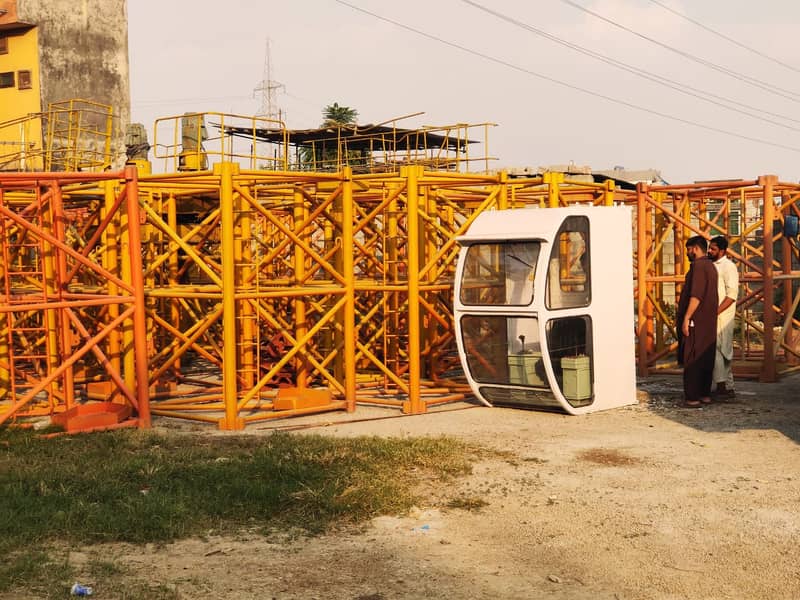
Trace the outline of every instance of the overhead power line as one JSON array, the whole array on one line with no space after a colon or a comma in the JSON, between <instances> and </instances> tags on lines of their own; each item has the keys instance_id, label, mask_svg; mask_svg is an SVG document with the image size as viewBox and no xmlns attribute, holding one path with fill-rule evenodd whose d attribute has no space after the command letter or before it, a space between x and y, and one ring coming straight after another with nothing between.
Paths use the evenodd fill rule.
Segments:
<instances>
[{"instance_id":1,"label":"overhead power line","mask_svg":"<svg viewBox=\"0 0 800 600\"><path fill-rule=\"evenodd\" d=\"M785 124L748 111L736 108L730 104L738 106L796 123L800 123L799 119L768 111L721 96L711 92L693 87L647 71L565 40L512 17L489 8L473 0L460 0L477 9L492 15L517 27L521 28L585 55L617 68L681 93L744 115L778 126L795 131L800 131L800 128Z\"/></svg>"},{"instance_id":2,"label":"overhead power line","mask_svg":"<svg viewBox=\"0 0 800 600\"><path fill-rule=\"evenodd\" d=\"M643 112L725 135L733 137L800 153L800 148L786 145L729 131L679 117L637 105L633 103L606 95L550 77L486 54L417 29L354 5L344 0L333 0L342 5L421 36L514 70L537 78L617 104Z\"/></svg>"},{"instance_id":3,"label":"overhead power line","mask_svg":"<svg viewBox=\"0 0 800 600\"><path fill-rule=\"evenodd\" d=\"M561 0L562 2L609 24L685 58L714 70L778 96L800 103L800 93L777 86L750 76L740 73L664 43L625 26L613 20L587 8L571 0Z\"/></svg>"},{"instance_id":4,"label":"overhead power line","mask_svg":"<svg viewBox=\"0 0 800 600\"><path fill-rule=\"evenodd\" d=\"M248 96L240 96L232 95L230 96L206 97L169 98L161 99L146 99L133 101L132 104L137 106L148 105L156 106L174 104L184 104L192 102L211 102L231 100L247 100L252 99Z\"/></svg>"},{"instance_id":5,"label":"overhead power line","mask_svg":"<svg viewBox=\"0 0 800 600\"><path fill-rule=\"evenodd\" d=\"M665 10L672 13L717 36L737 46L761 57L771 61L795 72L800 73L800 69L792 65L782 61L756 49L746 45L737 40L711 28L696 20L676 10L657 0L649 0L653 3Z\"/></svg>"}]
</instances>

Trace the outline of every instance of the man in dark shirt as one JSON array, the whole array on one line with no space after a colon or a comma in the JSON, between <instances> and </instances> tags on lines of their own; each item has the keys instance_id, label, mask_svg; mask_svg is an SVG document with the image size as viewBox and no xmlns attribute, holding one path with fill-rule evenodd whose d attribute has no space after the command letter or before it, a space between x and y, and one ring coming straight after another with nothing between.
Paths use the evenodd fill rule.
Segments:
<instances>
[{"instance_id":1,"label":"man in dark shirt","mask_svg":"<svg viewBox=\"0 0 800 600\"><path fill-rule=\"evenodd\" d=\"M684 406L695 408L711 402L710 396L716 347L716 332L718 297L717 286L717 271L712 262L707 256L707 240L701 236L693 236L686 241L686 249L690 265L680 297L677 311L676 326L678 333L678 362L683 365Z\"/></svg>"}]
</instances>

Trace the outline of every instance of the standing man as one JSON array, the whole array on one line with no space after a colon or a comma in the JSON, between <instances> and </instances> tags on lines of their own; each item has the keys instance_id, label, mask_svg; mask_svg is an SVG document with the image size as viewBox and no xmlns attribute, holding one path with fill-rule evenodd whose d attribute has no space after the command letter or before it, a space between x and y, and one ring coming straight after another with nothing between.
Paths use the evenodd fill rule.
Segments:
<instances>
[{"instance_id":1,"label":"standing man","mask_svg":"<svg viewBox=\"0 0 800 600\"><path fill-rule=\"evenodd\" d=\"M690 265L680 297L677 311L676 328L678 332L678 362L683 365L684 406L692 408L700 407L711 402L711 390L717 339L718 281L717 271L707 254L707 240L701 236L693 236L686 241L686 249Z\"/></svg>"},{"instance_id":2,"label":"standing man","mask_svg":"<svg viewBox=\"0 0 800 600\"><path fill-rule=\"evenodd\" d=\"M735 397L734 385L731 366L733 355L733 335L739 284L739 277L737 267L727 256L728 240L721 235L710 239L708 254L717 270L718 276L718 297L719 301L717 321L717 338L713 380L716 385L716 397L720 399L730 399Z\"/></svg>"}]
</instances>

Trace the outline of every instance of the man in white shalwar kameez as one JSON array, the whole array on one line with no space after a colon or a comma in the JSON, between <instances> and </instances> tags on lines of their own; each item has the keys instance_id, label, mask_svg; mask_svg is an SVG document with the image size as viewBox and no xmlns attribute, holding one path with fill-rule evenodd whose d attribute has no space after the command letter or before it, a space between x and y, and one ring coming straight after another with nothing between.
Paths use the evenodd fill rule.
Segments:
<instances>
[{"instance_id":1,"label":"man in white shalwar kameez","mask_svg":"<svg viewBox=\"0 0 800 600\"><path fill-rule=\"evenodd\" d=\"M710 240L708 254L714 263L718 273L718 293L719 303L717 321L717 341L713 380L716 384L716 397L720 399L733 398L735 394L732 370L734 321L736 312L736 301L738 296L739 278L737 267L727 256L728 241L724 236L717 236Z\"/></svg>"}]
</instances>

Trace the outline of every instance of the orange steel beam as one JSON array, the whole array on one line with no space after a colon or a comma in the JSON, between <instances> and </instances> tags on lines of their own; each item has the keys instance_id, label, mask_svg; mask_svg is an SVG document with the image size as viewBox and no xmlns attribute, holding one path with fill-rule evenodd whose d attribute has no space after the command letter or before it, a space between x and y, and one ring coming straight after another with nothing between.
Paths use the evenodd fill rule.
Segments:
<instances>
[{"instance_id":1,"label":"orange steel beam","mask_svg":"<svg viewBox=\"0 0 800 600\"><path fill-rule=\"evenodd\" d=\"M455 240L482 211L508 207L627 203L634 205L637 355L640 375L664 366L672 345L670 306L678 294L686 264L680 247L690 231L709 236L717 230L729 233L745 292L737 304L749 336L737 355L760 359L766 377L779 361L795 353L790 298L775 306L774 287L784 290L800 276L756 240L755 231L771 227L765 196L780 194L784 199L778 216L797 211L800 186L772 181L772 192L761 182L717 182L684 186L638 186L635 196L608 183L581 185L554 174L531 178L424 171L418 165L379 175L354 175L348 170L327 174L239 170L231 163L222 163L213 171L144 177L142 184L126 171L119 196L102 189L102 177L63 177L65 207L83 195L106 196L106 212L94 212L82 246L60 240L66 232L41 226L31 234L61 254L56 272L70 283L59 287L60 298L30 302L30 315L20 314L18 305L0 305L0 318L14 319L3 327L26 328L36 310L72 311L81 322L62 328L61 347L69 333L85 338L125 313L124 344L113 350L111 333L91 354L101 373L120 361L125 382L136 386L136 402L150 412L240 428L253 421L331 410L355 410L357 401L401 408L406 413L424 412L430 405L460 397L463 382L444 377L453 348L451 287L458 247ZM31 232L21 212L37 213L22 196L16 197L6 224ZM281 385L294 385L299 404L276 410L276 393ZM766 352L771 336L754 343L754 331L771 331L770 318L787 332ZM120 247L109 237L118 226L115 211L128 216ZM56 193L48 182L39 198L58 213ZM330 399L308 405L301 396L312 396L321 388L329 391ZM16 342L36 351L39 334L28 332ZM0 343L0 387L3 381L4 354L7 334ZM750 313L764 303L764 328ZM93 295L99 279L110 294L100 299ZM121 273L111 268L116 255L124 263ZM201 381L193 371L201 366L210 375ZM105 251L105 267L93 260ZM735 210L743 221L737 230Z\"/></svg>"},{"instance_id":2,"label":"orange steel beam","mask_svg":"<svg viewBox=\"0 0 800 600\"><path fill-rule=\"evenodd\" d=\"M773 231L772 223L784 214L797 213L798 185L781 183L773 176L762 176L758 181L716 182L686 186L649 186L648 193L642 200L657 213L655 223L644 215L637 215L637 228L644 227L649 230L644 234L637 232L637 239L645 239L646 253L637 252L637 300L644 291L646 298L645 316L637 313L637 324L639 372L654 366L664 355L664 351L650 349L650 332L642 326L650 319L655 319L656 336L674 326L658 303L669 301L662 288L676 282L675 297L679 291L680 265L684 262L680 252L685 234L693 232L710 237L718 232L728 235L731 243L730 255L738 262L743 293L737 303L744 333L736 356L759 359L761 366L761 379L770 380L777 376L779 351L783 351L783 359L788 364L797 353L793 342L787 343L797 322L793 317L791 294L786 293L790 281L800 280L800 272L793 272L787 258L788 252L783 252L780 260L775 259L771 244L779 241L793 253L793 246L783 239L781 231ZM664 250L670 241L668 229L659 234L655 231L662 216L666 218L674 237L674 259ZM756 325L749 312L763 304L764 327ZM787 297L779 306L774 303L776 285ZM770 333L775 325L781 325L779 341L775 343ZM754 343L746 331L759 333L760 341ZM675 273L671 275L664 261L668 256ZM782 197L780 209L774 204L776 194ZM754 283L764 284L756 290L750 290ZM763 243L754 235L762 233Z\"/></svg>"},{"instance_id":3,"label":"orange steel beam","mask_svg":"<svg viewBox=\"0 0 800 600\"><path fill-rule=\"evenodd\" d=\"M774 382L777 377L773 348L774 343L773 330L775 319L775 314L773 308L774 297L773 276L774 272L773 257L773 220L775 215L774 192L774 187L777 182L777 177L773 175L766 175L759 178L759 183L763 188L763 224L764 256L764 335L763 339L764 355L760 376L760 380L764 382Z\"/></svg>"},{"instance_id":4,"label":"orange steel beam","mask_svg":"<svg viewBox=\"0 0 800 600\"><path fill-rule=\"evenodd\" d=\"M141 254L141 235L138 186L138 174L135 167L126 167L124 174L126 185L122 193L126 196L127 206L129 238L128 242L131 271L131 282L135 299L133 306L134 353L136 373L137 404L139 420L142 427L150 427L149 396L149 378L147 358L147 339L145 307L143 269Z\"/></svg>"},{"instance_id":5,"label":"orange steel beam","mask_svg":"<svg viewBox=\"0 0 800 600\"><path fill-rule=\"evenodd\" d=\"M143 313L142 281L125 282L94 259L102 232L113 220L113 215L96 215L97 201L77 198L103 196L106 182L117 182L122 192L110 202L115 212L127 210L135 214L134 222L138 224L139 212L129 205L138 201L133 172L83 173L24 173L0 174L0 217L4 222L2 244L5 256L21 240L40 245L44 270L37 271L36 263L29 266L28 282L35 285L15 290L9 287L10 270L2 271L6 285L0 305L4 323L3 342L3 397L7 400L0 403L0 423L25 414L41 414L40 409L26 409L28 404L38 402L39 392L47 391L49 406L45 415L64 411L76 404L78 383L85 383L84 366L89 356L95 357L93 365L105 373L117 393L137 411L137 422L141 427L150 424L147 409L147 368L144 329L139 327L140 350L135 364L145 385L135 395L125 384L120 370L110 357L115 352L107 340L127 321ZM13 348L14 344L25 343L25 322L14 323L14 316L23 313L30 323L40 322L55 333L49 339L47 353L49 362L34 372L20 366L27 353L36 349ZM132 259L141 261L138 231L133 231L134 241L130 247ZM94 223L95 233L83 239L91 224L82 220L84 214ZM34 256L18 254L14 261L37 260ZM17 395L14 380L24 382ZM127 196L129 207L121 207ZM9 386L14 394L9 397Z\"/></svg>"},{"instance_id":6,"label":"orange steel beam","mask_svg":"<svg viewBox=\"0 0 800 600\"><path fill-rule=\"evenodd\" d=\"M645 208L646 204L647 188L646 184L640 183L637 187L637 242L635 252L637 256L637 283L636 287L637 293L637 327L636 332L638 343L638 371L640 376L646 377L648 373L647 329L645 323L645 305L647 297L647 276L647 255L646 234L648 227Z\"/></svg>"},{"instance_id":7,"label":"orange steel beam","mask_svg":"<svg viewBox=\"0 0 800 600\"><path fill-rule=\"evenodd\" d=\"M0 425L10 418L14 416L16 412L34 399L38 394L49 386L86 354L92 350L93 346L104 339L113 328L117 327L128 317L133 313L134 309L132 306L118 318L111 322L109 326L98 334L89 339L83 346L74 352L54 370L46 377L40 380L25 394L13 403L4 413L0 413Z\"/></svg>"}]
</instances>

